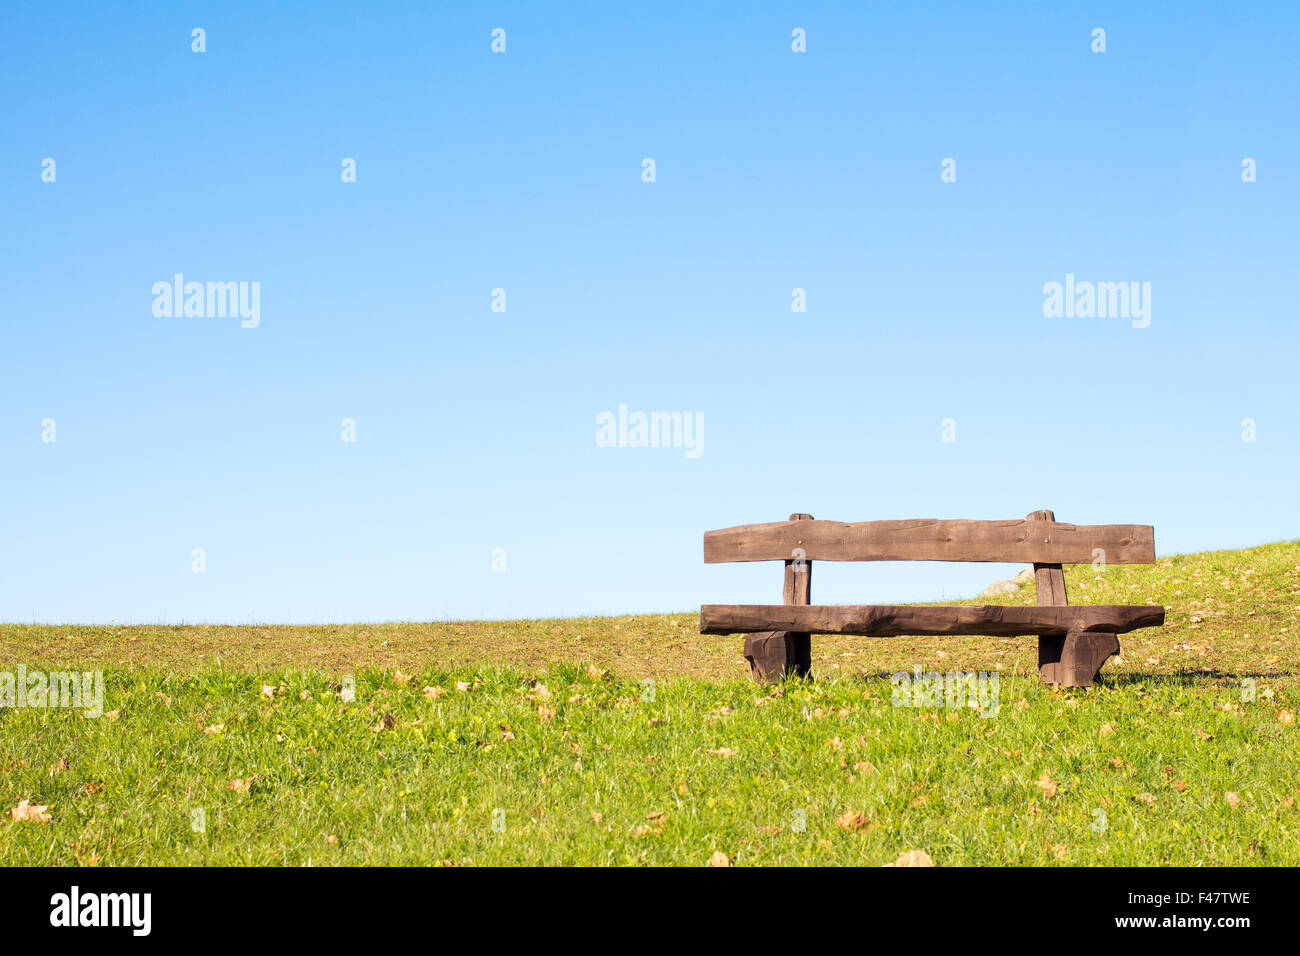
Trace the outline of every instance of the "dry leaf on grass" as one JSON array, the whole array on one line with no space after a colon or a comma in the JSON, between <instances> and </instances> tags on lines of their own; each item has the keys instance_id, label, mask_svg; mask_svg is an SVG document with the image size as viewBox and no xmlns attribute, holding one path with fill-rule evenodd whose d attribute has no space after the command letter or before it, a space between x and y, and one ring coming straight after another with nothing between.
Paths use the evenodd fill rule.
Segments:
<instances>
[{"instance_id":1,"label":"dry leaf on grass","mask_svg":"<svg viewBox=\"0 0 1300 956\"><path fill-rule=\"evenodd\" d=\"M389 713L385 713L374 727L370 728L374 732L381 732L391 729L395 724L395 718Z\"/></svg>"},{"instance_id":2,"label":"dry leaf on grass","mask_svg":"<svg viewBox=\"0 0 1300 956\"><path fill-rule=\"evenodd\" d=\"M1226 791L1224 796L1225 802L1230 806L1235 808L1239 806L1241 802L1238 792Z\"/></svg>"},{"instance_id":3,"label":"dry leaf on grass","mask_svg":"<svg viewBox=\"0 0 1300 956\"><path fill-rule=\"evenodd\" d=\"M425 686L422 691L423 697L431 699L439 699L443 696L445 692L443 688L439 686Z\"/></svg>"},{"instance_id":4,"label":"dry leaf on grass","mask_svg":"<svg viewBox=\"0 0 1300 956\"><path fill-rule=\"evenodd\" d=\"M1280 723L1287 726L1294 724L1295 718L1295 712L1288 710L1280 710L1276 716Z\"/></svg>"},{"instance_id":5,"label":"dry leaf on grass","mask_svg":"<svg viewBox=\"0 0 1300 956\"><path fill-rule=\"evenodd\" d=\"M876 827L876 823L872 822L868 815L860 811L849 810L835 819L836 826L846 830L864 830L868 832Z\"/></svg>"},{"instance_id":6,"label":"dry leaf on grass","mask_svg":"<svg viewBox=\"0 0 1300 956\"><path fill-rule=\"evenodd\" d=\"M728 747L723 747L721 748L711 749L707 751L710 754L721 756L727 758L738 755L739 751Z\"/></svg>"},{"instance_id":7,"label":"dry leaf on grass","mask_svg":"<svg viewBox=\"0 0 1300 956\"><path fill-rule=\"evenodd\" d=\"M227 786L230 791L240 793L246 793L250 792L251 786L255 777L250 777L246 778L234 778L229 781Z\"/></svg>"},{"instance_id":8,"label":"dry leaf on grass","mask_svg":"<svg viewBox=\"0 0 1300 956\"><path fill-rule=\"evenodd\" d=\"M926 852L919 850L910 850L900 854L896 860L891 863L884 864L885 867L935 867L934 861Z\"/></svg>"},{"instance_id":9,"label":"dry leaf on grass","mask_svg":"<svg viewBox=\"0 0 1300 956\"><path fill-rule=\"evenodd\" d=\"M1058 790L1058 783L1052 779L1048 772L1044 771L1036 783L1048 799L1054 798Z\"/></svg>"},{"instance_id":10,"label":"dry leaf on grass","mask_svg":"<svg viewBox=\"0 0 1300 956\"><path fill-rule=\"evenodd\" d=\"M66 758L61 758L49 767L49 775L54 776L70 767L70 761Z\"/></svg>"},{"instance_id":11,"label":"dry leaf on grass","mask_svg":"<svg viewBox=\"0 0 1300 956\"><path fill-rule=\"evenodd\" d=\"M711 867L730 867L730 861L727 855L721 851L715 851L710 857L708 865Z\"/></svg>"},{"instance_id":12,"label":"dry leaf on grass","mask_svg":"<svg viewBox=\"0 0 1300 956\"><path fill-rule=\"evenodd\" d=\"M260 693L261 697L272 698L276 695L276 687L273 685L261 685Z\"/></svg>"},{"instance_id":13,"label":"dry leaf on grass","mask_svg":"<svg viewBox=\"0 0 1300 956\"><path fill-rule=\"evenodd\" d=\"M31 805L28 800L23 800L13 809L6 812L15 822L42 823L51 823L51 815L47 812L48 806Z\"/></svg>"}]
</instances>

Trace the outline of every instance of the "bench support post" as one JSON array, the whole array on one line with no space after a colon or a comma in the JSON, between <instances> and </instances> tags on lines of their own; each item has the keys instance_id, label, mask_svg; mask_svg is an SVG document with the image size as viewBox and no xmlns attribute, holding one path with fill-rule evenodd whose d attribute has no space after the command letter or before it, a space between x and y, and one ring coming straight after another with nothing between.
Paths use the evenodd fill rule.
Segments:
<instances>
[{"instance_id":1,"label":"bench support post","mask_svg":"<svg viewBox=\"0 0 1300 956\"><path fill-rule=\"evenodd\" d=\"M1057 684L1069 687L1085 687L1095 684L1099 669L1107 658L1119 652L1119 643L1116 634L1072 632L1064 636L1040 635L1038 651L1040 680L1045 683ZM1062 566L1058 564L1035 564L1034 568L1038 605L1068 606L1068 600ZM1052 511L1044 510L1027 514L1027 520L1056 521Z\"/></svg>"},{"instance_id":2,"label":"bench support post","mask_svg":"<svg viewBox=\"0 0 1300 956\"><path fill-rule=\"evenodd\" d=\"M746 634L743 654L750 664L752 675L757 683L775 683L789 675L811 677L811 635L807 633L780 631L766 631ZM811 603L811 563L803 554L797 553L785 561L785 575L783 591L783 604L807 606ZM812 515L796 513L789 516L789 521L812 520Z\"/></svg>"}]
</instances>

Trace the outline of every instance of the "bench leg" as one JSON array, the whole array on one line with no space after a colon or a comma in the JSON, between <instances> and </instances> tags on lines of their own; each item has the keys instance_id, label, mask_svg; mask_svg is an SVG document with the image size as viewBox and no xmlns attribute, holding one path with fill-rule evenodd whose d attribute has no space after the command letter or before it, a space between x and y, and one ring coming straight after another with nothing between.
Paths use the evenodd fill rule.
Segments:
<instances>
[{"instance_id":1,"label":"bench leg","mask_svg":"<svg viewBox=\"0 0 1300 956\"><path fill-rule=\"evenodd\" d=\"M768 631L746 634L743 655L750 662L752 675L758 683L775 683L788 675L811 677L811 635L806 633L779 631ZM783 595L783 605L810 605L812 563L800 549L790 560L785 561ZM789 516L789 521L811 520L813 515L795 512Z\"/></svg>"},{"instance_id":2,"label":"bench leg","mask_svg":"<svg viewBox=\"0 0 1300 956\"><path fill-rule=\"evenodd\" d=\"M744 657L750 662L752 675L757 683L777 683L788 675L807 677L811 670L811 634L782 631L767 631L746 634L744 644Z\"/></svg>"},{"instance_id":3,"label":"bench leg","mask_svg":"<svg viewBox=\"0 0 1300 956\"><path fill-rule=\"evenodd\" d=\"M1119 652L1119 643L1116 634L1089 632L1071 632L1064 636L1054 636L1044 635L1039 637L1039 663L1040 681L1070 687L1086 687L1095 684L1098 673L1105 660Z\"/></svg>"}]
</instances>

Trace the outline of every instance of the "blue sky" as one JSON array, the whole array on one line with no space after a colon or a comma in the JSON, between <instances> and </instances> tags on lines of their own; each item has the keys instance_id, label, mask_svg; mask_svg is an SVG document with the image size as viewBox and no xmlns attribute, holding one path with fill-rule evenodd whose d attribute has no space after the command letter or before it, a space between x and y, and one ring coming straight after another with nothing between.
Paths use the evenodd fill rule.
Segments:
<instances>
[{"instance_id":1,"label":"blue sky","mask_svg":"<svg viewBox=\"0 0 1300 956\"><path fill-rule=\"evenodd\" d=\"M1292 43L1300 16L1293 5L965 4L458 4L47 4L8 8L0 41L0 270L6 291L0 311L0 620L59 622L298 622L538 616L690 609L702 602L779 602L778 565L704 566L702 531L805 512L838 520L917 517L1008 518L1051 507L1061 521L1153 523L1161 555L1300 537L1296 296L1300 86ZM1012 566L819 564L813 585L819 604L970 596ZM1066 278L1151 284L1149 327L1118 317L1045 317L1043 285ZM619 407L700 415L703 451L597 446L596 416ZM154 283L186 280L260 283L260 319L154 316ZM491 52L493 28L506 30L506 52ZM1242 159L1255 159L1257 182L1242 182ZM193 28L205 29L206 53L191 51ZM806 30L806 53L791 51L793 29ZM806 290L806 312L792 312L792 289ZM343 159L356 160L356 182L341 181ZM1106 52L1092 52L1094 28L1106 30Z\"/></svg>"}]
</instances>

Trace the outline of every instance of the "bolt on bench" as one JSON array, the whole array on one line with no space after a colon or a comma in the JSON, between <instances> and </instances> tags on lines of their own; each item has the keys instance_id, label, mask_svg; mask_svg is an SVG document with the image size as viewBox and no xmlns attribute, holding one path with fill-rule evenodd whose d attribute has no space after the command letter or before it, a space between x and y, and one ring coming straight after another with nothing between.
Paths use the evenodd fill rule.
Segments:
<instances>
[{"instance_id":1,"label":"bolt on bench","mask_svg":"<svg viewBox=\"0 0 1300 956\"><path fill-rule=\"evenodd\" d=\"M992 521L926 519L848 523L815 520L808 514L791 514L789 521L739 526L704 533L705 563L783 560L785 565L783 605L702 605L699 630L705 634L746 633L744 652L757 682L777 681L789 673L808 677L811 666L811 634L847 634L884 637L949 635L1038 636L1040 680L1077 688L1093 684L1105 659L1119 652L1118 634L1164 623L1165 608L1157 605L1068 605L1062 565L1084 563L1151 563L1155 562L1153 527L1144 525L1078 526L1056 522L1052 511L1035 511L1022 520ZM972 562L1025 562L1034 565L1038 606L811 605L811 561L853 561L938 560Z\"/></svg>"}]
</instances>

